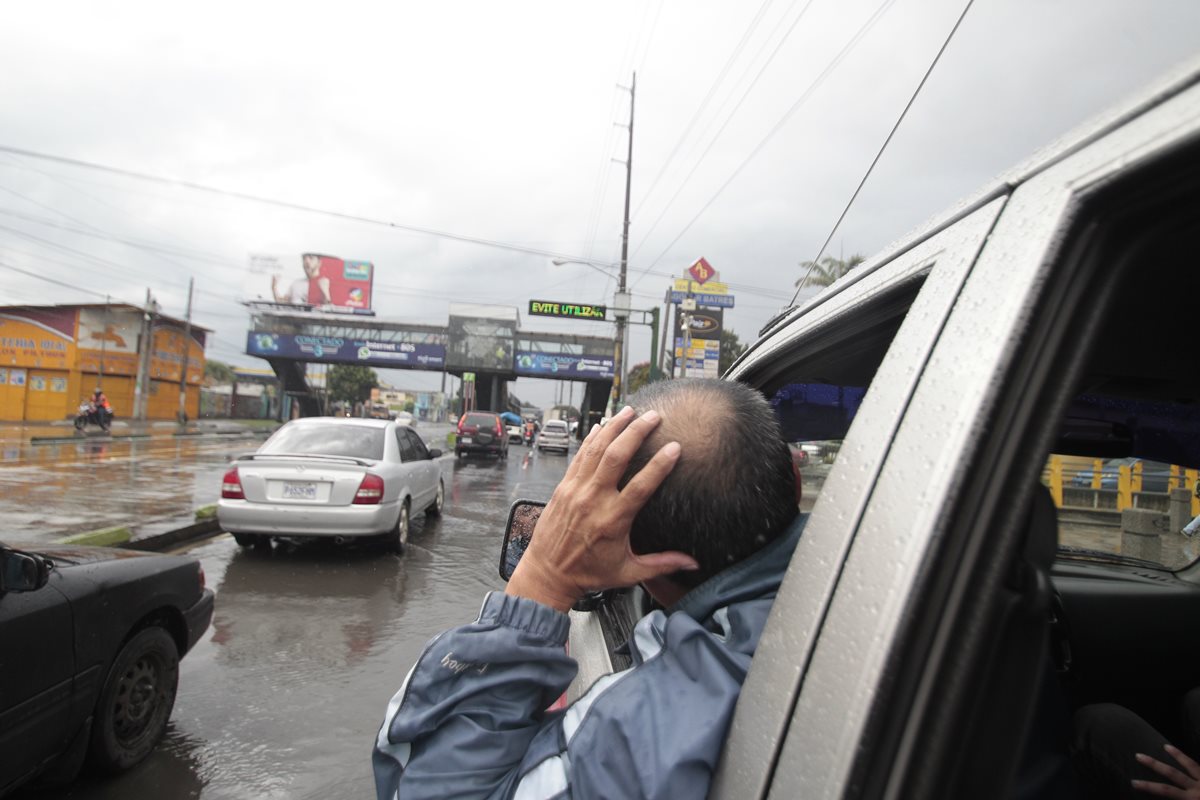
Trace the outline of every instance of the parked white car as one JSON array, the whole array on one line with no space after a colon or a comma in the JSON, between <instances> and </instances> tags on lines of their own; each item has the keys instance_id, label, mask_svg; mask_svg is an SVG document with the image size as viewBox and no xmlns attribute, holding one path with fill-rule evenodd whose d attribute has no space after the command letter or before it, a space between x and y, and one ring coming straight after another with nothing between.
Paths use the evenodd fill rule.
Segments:
<instances>
[{"instance_id":1,"label":"parked white car","mask_svg":"<svg viewBox=\"0 0 1200 800\"><path fill-rule=\"evenodd\" d=\"M432 517L441 513L444 501L444 483L436 460L442 451L428 449L410 425L384 420L315 417L290 421L273 434L255 453L238 458L223 479L217 520L244 547L266 542L272 536L325 537L340 542L349 538L383 535L391 547L401 550L408 540L411 514L421 511Z\"/></svg>"},{"instance_id":2,"label":"parked white car","mask_svg":"<svg viewBox=\"0 0 1200 800\"><path fill-rule=\"evenodd\" d=\"M819 442L829 470L804 470L802 510L813 507L744 684L709 798L1070 796L1069 713L1086 703L1118 702L1150 719L1165 718L1195 684L1200 645L1200 566L1193 543L1177 532L1196 510L1188 490L1200 464L1200 375L1195 358L1200 273L1192 254L1200 218L1200 66L1200 61L985 186L964 203L870 259L814 298L776 317L724 377L756 387L771 401L792 447ZM1153 507L1071 508L1054 465L1062 457L1149 459L1167 463L1176 488ZM570 652L581 664L571 698L619 664L611 648L646 609L635 594L618 594L608 612L572 612Z\"/></svg>"}]
</instances>

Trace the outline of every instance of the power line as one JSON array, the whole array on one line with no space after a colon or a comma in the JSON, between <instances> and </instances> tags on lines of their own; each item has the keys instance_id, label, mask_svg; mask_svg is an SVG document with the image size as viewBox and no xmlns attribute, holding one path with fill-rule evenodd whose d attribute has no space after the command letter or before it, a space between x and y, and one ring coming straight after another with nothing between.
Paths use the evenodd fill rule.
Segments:
<instances>
[{"instance_id":1,"label":"power line","mask_svg":"<svg viewBox=\"0 0 1200 800\"><path fill-rule=\"evenodd\" d=\"M736 117L739 110L781 49L812 5L813 0L807 0L800 12L792 22L783 36L776 44L735 105L676 190L667 202L634 251L635 256L640 251L699 168L729 125Z\"/></svg>"},{"instance_id":2,"label":"power line","mask_svg":"<svg viewBox=\"0 0 1200 800\"><path fill-rule=\"evenodd\" d=\"M972 5L974 0L967 0L965 6L903 109L867 169L812 262L814 266L820 259L881 157L939 61ZM789 304L793 306L799 293L803 288L808 276L797 288Z\"/></svg>"},{"instance_id":3,"label":"power line","mask_svg":"<svg viewBox=\"0 0 1200 800\"><path fill-rule=\"evenodd\" d=\"M360 223L431 236L454 241L544 257L571 259L580 257L572 254L527 247L500 241L461 234L327 209L236 191L219 188L184 180L170 178L63 156L54 155L6 145L0 145L0 151L22 156L94 170L150 182L173 186L245 201Z\"/></svg>"},{"instance_id":4,"label":"power line","mask_svg":"<svg viewBox=\"0 0 1200 800\"><path fill-rule=\"evenodd\" d=\"M633 283L635 285L664 257L743 170L781 129L796 111L804 104L882 16L896 0L885 0L855 33L795 102L765 136L761 139L747 156L684 227L668 244Z\"/></svg>"},{"instance_id":5,"label":"power line","mask_svg":"<svg viewBox=\"0 0 1200 800\"><path fill-rule=\"evenodd\" d=\"M656 188L701 115L714 95L723 80L773 0L764 0L731 53L701 102L689 120L684 126L680 135L634 211L635 218Z\"/></svg>"}]
</instances>

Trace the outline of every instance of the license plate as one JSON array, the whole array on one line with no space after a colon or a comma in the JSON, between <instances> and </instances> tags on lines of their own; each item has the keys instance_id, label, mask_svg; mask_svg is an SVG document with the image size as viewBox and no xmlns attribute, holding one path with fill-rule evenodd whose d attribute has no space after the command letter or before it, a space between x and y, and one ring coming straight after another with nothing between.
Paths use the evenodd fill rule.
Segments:
<instances>
[{"instance_id":1,"label":"license plate","mask_svg":"<svg viewBox=\"0 0 1200 800\"><path fill-rule=\"evenodd\" d=\"M317 484L311 483L285 482L283 488L283 497L286 499L296 499L315 500L317 496Z\"/></svg>"},{"instance_id":2,"label":"license plate","mask_svg":"<svg viewBox=\"0 0 1200 800\"><path fill-rule=\"evenodd\" d=\"M468 444L472 443L472 437L468 436L463 436L460 441L464 444Z\"/></svg>"}]
</instances>

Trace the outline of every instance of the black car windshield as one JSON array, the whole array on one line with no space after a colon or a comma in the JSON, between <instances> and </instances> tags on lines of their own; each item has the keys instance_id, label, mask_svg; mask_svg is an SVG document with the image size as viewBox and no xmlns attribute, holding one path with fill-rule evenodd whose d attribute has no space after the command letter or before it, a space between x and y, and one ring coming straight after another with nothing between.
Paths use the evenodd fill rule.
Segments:
<instances>
[{"instance_id":1,"label":"black car windshield","mask_svg":"<svg viewBox=\"0 0 1200 800\"><path fill-rule=\"evenodd\" d=\"M259 454L306 454L354 457L364 459L381 460L384 454L385 428L372 426L343 424L322 425L286 425L273 435L259 450Z\"/></svg>"},{"instance_id":2,"label":"black car windshield","mask_svg":"<svg viewBox=\"0 0 1200 800\"><path fill-rule=\"evenodd\" d=\"M497 421L497 417L489 414L468 414L463 425L475 426L494 427Z\"/></svg>"}]
</instances>

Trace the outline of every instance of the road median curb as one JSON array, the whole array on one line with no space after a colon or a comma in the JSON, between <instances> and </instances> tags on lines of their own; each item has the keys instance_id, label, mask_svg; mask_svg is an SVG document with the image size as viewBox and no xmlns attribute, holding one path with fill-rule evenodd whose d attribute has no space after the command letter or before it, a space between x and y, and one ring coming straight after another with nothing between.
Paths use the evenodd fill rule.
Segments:
<instances>
[{"instance_id":1,"label":"road median curb","mask_svg":"<svg viewBox=\"0 0 1200 800\"><path fill-rule=\"evenodd\" d=\"M128 549L147 551L162 551L186 543L212 537L220 533L220 526L218 520L214 517L162 533L129 542L122 546Z\"/></svg>"}]
</instances>

